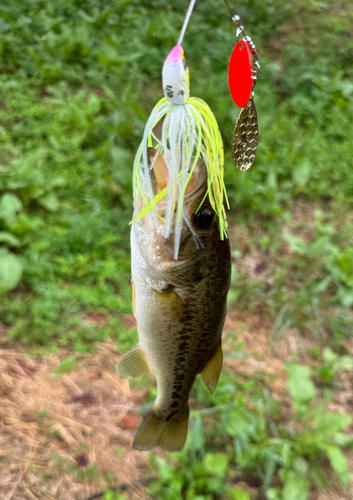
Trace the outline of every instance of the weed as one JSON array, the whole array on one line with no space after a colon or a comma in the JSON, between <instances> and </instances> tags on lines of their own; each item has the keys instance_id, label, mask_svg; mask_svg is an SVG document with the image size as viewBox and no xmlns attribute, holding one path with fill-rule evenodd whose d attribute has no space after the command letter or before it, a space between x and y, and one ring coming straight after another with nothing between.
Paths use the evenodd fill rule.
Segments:
<instances>
[{"instance_id":1,"label":"weed","mask_svg":"<svg viewBox=\"0 0 353 500\"><path fill-rule=\"evenodd\" d=\"M317 363L316 368L314 372L315 376L322 382L333 382L337 374L349 370L353 369L353 357L346 355L340 356L333 351L329 348L325 348L322 355L323 359L323 363Z\"/></svg>"},{"instance_id":2,"label":"weed","mask_svg":"<svg viewBox=\"0 0 353 500\"><path fill-rule=\"evenodd\" d=\"M112 491L108 491L104 494L103 499L106 500L125 500L126 497L121 493L120 492Z\"/></svg>"},{"instance_id":3,"label":"weed","mask_svg":"<svg viewBox=\"0 0 353 500\"><path fill-rule=\"evenodd\" d=\"M61 358L60 365L56 368L55 372L59 374L66 373L74 372L76 369L76 359L73 357L69 356L62 359Z\"/></svg>"},{"instance_id":4,"label":"weed","mask_svg":"<svg viewBox=\"0 0 353 500\"><path fill-rule=\"evenodd\" d=\"M330 395L320 402L316 397L316 391L309 368L293 364L286 367L289 376L288 385L294 410L289 414L283 413L278 402L272 399L266 391L261 391L253 383L241 384L235 379L226 385L222 376L219 392L209 397L210 408L192 412L192 429L185 448L182 452L171 455L169 461L154 455L150 456L151 462L158 470L159 480L151 485L150 490L153 497L166 499L183 498L225 498L248 499L249 493L235 484L245 482L251 487L255 486L270 500L285 500L289 498L307 500L312 487L323 488L327 486L327 472L324 468L325 458L331 464L332 470L344 486L348 486L350 479L347 462L342 448L353 444L353 437L342 433L352 419L346 414L328 412L327 407L330 401ZM205 404L203 397L204 389L198 382L195 389L197 400ZM209 418L213 413L212 424Z\"/></svg>"}]
</instances>

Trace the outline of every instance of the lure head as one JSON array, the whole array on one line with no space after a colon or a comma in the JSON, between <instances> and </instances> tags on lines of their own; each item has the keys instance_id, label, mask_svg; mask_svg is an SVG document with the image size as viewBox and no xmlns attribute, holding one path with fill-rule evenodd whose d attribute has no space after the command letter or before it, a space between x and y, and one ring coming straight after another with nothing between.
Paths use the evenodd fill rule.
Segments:
<instances>
[{"instance_id":1,"label":"lure head","mask_svg":"<svg viewBox=\"0 0 353 500\"><path fill-rule=\"evenodd\" d=\"M162 73L162 83L165 96L172 104L185 104L188 100L190 95L189 76L189 70L186 64L184 54L184 50L181 45L177 45L172 49L164 63Z\"/></svg>"}]
</instances>

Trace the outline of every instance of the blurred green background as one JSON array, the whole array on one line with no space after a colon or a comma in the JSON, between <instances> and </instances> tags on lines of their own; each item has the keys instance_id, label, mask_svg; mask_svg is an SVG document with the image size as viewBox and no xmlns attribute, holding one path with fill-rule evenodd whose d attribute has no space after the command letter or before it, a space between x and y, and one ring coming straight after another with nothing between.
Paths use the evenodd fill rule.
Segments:
<instances>
[{"instance_id":1,"label":"blurred green background","mask_svg":"<svg viewBox=\"0 0 353 500\"><path fill-rule=\"evenodd\" d=\"M122 353L136 343L136 332L125 327L120 315L131 313L129 226L132 210L131 178L133 158L152 108L162 95L160 77L163 61L176 42L189 2L161 0L13 0L0 6L0 316L10 338L29 346L40 345L48 351L64 347L80 352L94 350L94 343L108 337L115 338ZM228 59L236 42L235 30L223 1L199 0L183 42L191 77L191 94L207 101L217 118L226 147L225 179L230 203L230 232L235 265L229 303L249 316L261 310L274 335L284 335L290 327L299 335L316 339L320 348L323 338L336 361L347 354L343 342L352 336L353 274L353 199L353 5L351 0L238 0L230 4L257 45L261 66L256 93L260 138L256 162L248 173L237 172L232 162L229 148L238 110L231 100L227 80ZM270 280L267 284L235 263L255 247L271 261ZM231 452L215 459L226 466L219 471L214 491L195 490L184 498L220 498L222 482ZM268 487L281 459L258 457L254 468ZM306 499L312 479L302 487L302 496L291 496L276 486L266 499ZM299 484L296 475L304 463L293 467L293 460L282 475L280 484ZM105 326L99 328L85 321L87 314L99 312L109 318ZM346 485L347 471L342 464L336 471ZM248 500L241 489L228 498ZM237 227L246 228L247 237L238 236ZM334 374L333 359L324 362ZM249 435L260 435L255 424ZM327 453L332 463L335 451ZM200 452L201 440L193 449ZM317 471L315 484L321 485ZM213 469L211 458L206 470Z\"/></svg>"}]
</instances>

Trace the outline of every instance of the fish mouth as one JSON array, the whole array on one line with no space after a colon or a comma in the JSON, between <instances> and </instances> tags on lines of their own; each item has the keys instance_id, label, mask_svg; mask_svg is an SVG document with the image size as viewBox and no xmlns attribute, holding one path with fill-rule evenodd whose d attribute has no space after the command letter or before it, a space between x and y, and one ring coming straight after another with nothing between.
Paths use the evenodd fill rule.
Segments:
<instances>
[{"instance_id":1,"label":"fish mouth","mask_svg":"<svg viewBox=\"0 0 353 500\"><path fill-rule=\"evenodd\" d=\"M163 220L160 220L152 222L152 236L150 250L154 254L156 259L163 265L167 267L172 266L178 266L190 260L194 256L190 256L188 251L186 256L183 250L184 245L180 246L179 254L177 260L173 258L174 250L174 226L177 216L176 210L173 216L173 221L170 233L168 237L165 237L164 232L164 224ZM183 199L188 212L190 224L192 224L192 214L196 211L203 200L207 187L207 178L205 176L200 184ZM192 240L192 248L196 248L191 231L185 223L182 229L182 238L184 244L186 239ZM160 203L157 208L159 216L163 218L165 214L165 203Z\"/></svg>"},{"instance_id":2,"label":"fish mouth","mask_svg":"<svg viewBox=\"0 0 353 500\"><path fill-rule=\"evenodd\" d=\"M190 209L196 198L201 197L202 191L205 193L207 189L207 174L206 167L203 161L199 160L186 187L184 198L185 205L190 213ZM163 167L159 164L157 156L157 161L155 160L153 168L150 171L151 182L154 196L158 195L162 189L168 187L167 177L168 171L161 171ZM166 199L164 196L156 205L158 215L162 218L165 218L166 204ZM176 215L174 211L174 217Z\"/></svg>"},{"instance_id":3,"label":"fish mouth","mask_svg":"<svg viewBox=\"0 0 353 500\"><path fill-rule=\"evenodd\" d=\"M148 252L158 265L164 268L174 264L178 261L185 262L191 258L192 250L202 248L202 244L193 225L193 215L202 203L207 192L207 169L204 161L200 158L195 162L195 157L190 157L188 171L184 173L185 180L181 178L182 170L179 174L180 178L174 189L174 202L171 207L170 191L156 203L154 214L148 214L145 222L149 241ZM170 156L170 151L166 150L163 155L153 148L147 148L150 161L150 168L149 172L152 190L155 197L169 189L170 176L169 166ZM175 258L175 242L177 238L179 251ZM180 206L180 197L182 201ZM168 229L165 228L168 223Z\"/></svg>"}]
</instances>

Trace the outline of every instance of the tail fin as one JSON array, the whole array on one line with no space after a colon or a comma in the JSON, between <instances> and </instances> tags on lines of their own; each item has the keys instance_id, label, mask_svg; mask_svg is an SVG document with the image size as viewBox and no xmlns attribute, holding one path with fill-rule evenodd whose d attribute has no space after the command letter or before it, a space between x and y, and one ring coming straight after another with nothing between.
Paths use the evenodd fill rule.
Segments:
<instances>
[{"instance_id":1,"label":"tail fin","mask_svg":"<svg viewBox=\"0 0 353 500\"><path fill-rule=\"evenodd\" d=\"M153 409L147 413L136 434L133 447L138 450L149 450L158 446L170 452L176 451L180 451L183 447L186 441L188 428L189 406L184 414L176 420L165 420L158 416Z\"/></svg>"}]
</instances>

